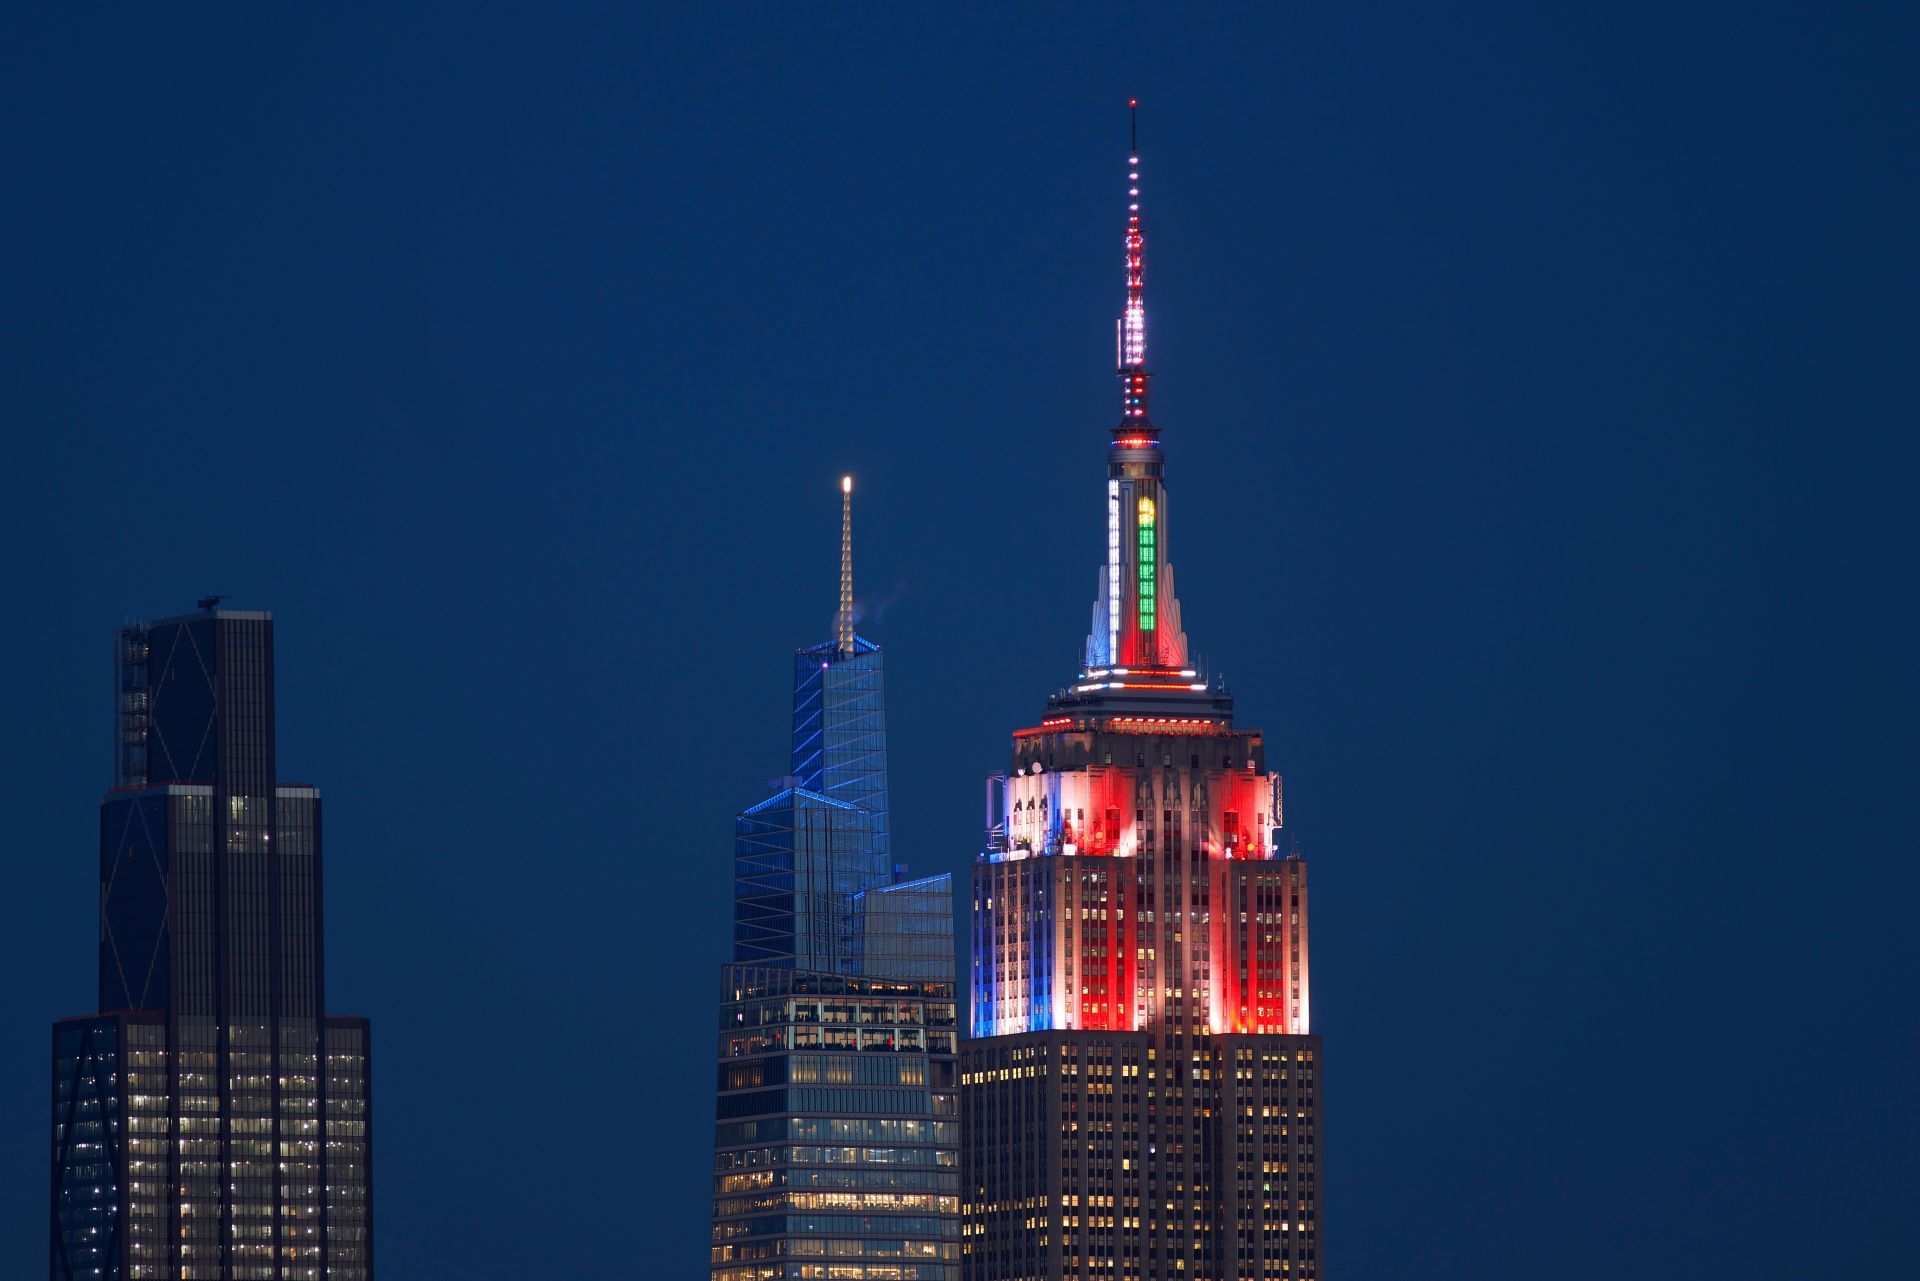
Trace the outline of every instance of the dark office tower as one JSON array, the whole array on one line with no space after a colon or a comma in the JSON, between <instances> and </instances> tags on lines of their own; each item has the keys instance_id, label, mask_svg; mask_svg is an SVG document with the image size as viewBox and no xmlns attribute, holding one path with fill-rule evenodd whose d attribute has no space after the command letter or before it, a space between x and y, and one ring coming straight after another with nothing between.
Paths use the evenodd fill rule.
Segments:
<instances>
[{"instance_id":1,"label":"dark office tower","mask_svg":"<svg viewBox=\"0 0 1920 1281\"><path fill-rule=\"evenodd\" d=\"M840 602L835 639L798 650L795 655L792 760L791 769L798 786L863 807L873 818L872 848L884 857L889 851L888 791L884 697L884 654L878 646L854 633L855 611L852 589L851 477L843 478Z\"/></svg>"},{"instance_id":2,"label":"dark office tower","mask_svg":"<svg viewBox=\"0 0 1920 1281\"><path fill-rule=\"evenodd\" d=\"M363 1018L326 1015L322 953L321 802L315 787L276 782L273 633L269 614L219 610L212 600L197 614L124 628L118 633L116 778L101 807L99 1010L53 1025L51 1275L58 1281L368 1281L372 1274L369 1026Z\"/></svg>"},{"instance_id":3,"label":"dark office tower","mask_svg":"<svg viewBox=\"0 0 1920 1281\"><path fill-rule=\"evenodd\" d=\"M834 642L799 651L794 766L802 781L739 814L736 821L735 962L723 967L719 1035L712 1281L959 1281L959 1128L957 1116L957 1014L950 877L906 880L884 851L884 814L854 799L886 797L879 649L853 636L847 514L843 506L843 567L839 636Z\"/></svg>"},{"instance_id":4,"label":"dark office tower","mask_svg":"<svg viewBox=\"0 0 1920 1281\"><path fill-rule=\"evenodd\" d=\"M1124 413L1107 446L1105 559L1079 677L1050 699L1039 724L1014 732L1010 772L990 785L989 835L973 881L972 1036L963 1049L964 1252L968 1281L1313 1279L1319 1276L1319 1038L1309 1034L1306 863L1282 852L1280 777L1268 772L1261 732L1234 726L1232 697L1191 660L1172 581L1161 436L1148 414L1138 152L1130 152L1126 307L1118 337Z\"/></svg>"}]
</instances>

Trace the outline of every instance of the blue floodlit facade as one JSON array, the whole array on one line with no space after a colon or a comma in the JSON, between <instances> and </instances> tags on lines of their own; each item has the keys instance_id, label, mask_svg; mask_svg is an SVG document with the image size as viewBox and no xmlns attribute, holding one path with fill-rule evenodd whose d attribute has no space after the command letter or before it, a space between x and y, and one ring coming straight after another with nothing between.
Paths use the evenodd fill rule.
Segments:
<instances>
[{"instance_id":1,"label":"blue floodlit facade","mask_svg":"<svg viewBox=\"0 0 1920 1281\"><path fill-rule=\"evenodd\" d=\"M863 892L889 883L891 870L884 856L874 850L872 815L859 807L800 788L788 788L736 816L735 962L838 973L857 973L858 905Z\"/></svg>"},{"instance_id":2,"label":"blue floodlit facade","mask_svg":"<svg viewBox=\"0 0 1920 1281\"><path fill-rule=\"evenodd\" d=\"M951 877L908 879L889 852L883 666L881 649L851 632L850 548L842 544L842 637L796 651L790 785L736 817L734 961L721 969L711 1281L958 1281L960 1265L957 1016Z\"/></svg>"},{"instance_id":3,"label":"blue floodlit facade","mask_svg":"<svg viewBox=\"0 0 1920 1281\"><path fill-rule=\"evenodd\" d=\"M873 849L886 856L890 850L883 650L869 640L855 636L851 654L843 653L838 643L831 641L797 650L795 656L791 771L799 787L863 807L873 816Z\"/></svg>"}]
</instances>

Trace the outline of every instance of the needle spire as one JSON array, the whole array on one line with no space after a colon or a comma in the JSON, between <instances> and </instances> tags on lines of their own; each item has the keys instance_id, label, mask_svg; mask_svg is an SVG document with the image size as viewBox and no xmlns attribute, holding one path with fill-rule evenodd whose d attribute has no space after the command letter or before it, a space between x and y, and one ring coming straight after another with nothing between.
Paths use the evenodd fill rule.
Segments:
<instances>
[{"instance_id":1,"label":"needle spire","mask_svg":"<svg viewBox=\"0 0 1920 1281\"><path fill-rule=\"evenodd\" d=\"M1139 210L1140 164L1137 143L1137 99L1130 99L1130 146L1128 158L1128 214L1125 239L1126 300L1124 316L1117 322L1117 371L1123 386L1123 417L1114 434L1118 437L1152 430L1147 408L1146 334L1144 299L1144 239Z\"/></svg>"},{"instance_id":2,"label":"needle spire","mask_svg":"<svg viewBox=\"0 0 1920 1281\"><path fill-rule=\"evenodd\" d=\"M839 610L837 618L837 637L838 653L841 658L851 658L855 650L851 510L852 476L842 477L841 486L843 497L842 517Z\"/></svg>"}]
</instances>

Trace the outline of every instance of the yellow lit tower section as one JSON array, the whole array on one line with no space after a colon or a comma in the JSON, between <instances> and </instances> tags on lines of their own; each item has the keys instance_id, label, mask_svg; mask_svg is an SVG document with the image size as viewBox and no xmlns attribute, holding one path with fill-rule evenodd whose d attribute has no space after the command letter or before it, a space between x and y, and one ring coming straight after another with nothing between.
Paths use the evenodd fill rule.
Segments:
<instances>
[{"instance_id":1,"label":"yellow lit tower section","mask_svg":"<svg viewBox=\"0 0 1920 1281\"><path fill-rule=\"evenodd\" d=\"M1149 414L1138 146L1129 152L1125 309L1117 330L1123 413L1107 448L1105 558L1079 676L1048 700L1040 723L1014 731L1009 772L989 781L988 839L973 878L970 1041L963 1052L963 1259L968 1280L1316 1278L1320 1275L1318 1038L1310 1033L1307 863L1285 851L1281 778L1268 770L1262 732L1235 726L1232 696L1192 661L1172 583L1162 439Z\"/></svg>"}]
</instances>

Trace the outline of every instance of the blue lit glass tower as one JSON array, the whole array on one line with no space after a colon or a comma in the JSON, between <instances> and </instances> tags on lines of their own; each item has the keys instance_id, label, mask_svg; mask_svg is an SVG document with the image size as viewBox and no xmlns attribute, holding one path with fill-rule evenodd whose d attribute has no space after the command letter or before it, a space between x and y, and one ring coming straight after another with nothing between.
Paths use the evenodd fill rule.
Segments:
<instances>
[{"instance_id":1,"label":"blue lit glass tower","mask_svg":"<svg viewBox=\"0 0 1920 1281\"><path fill-rule=\"evenodd\" d=\"M872 815L873 849L883 856L890 853L884 685L884 655L878 646L854 633L851 546L851 479L843 479L840 603L835 639L798 650L795 655L791 773L800 787L862 807Z\"/></svg>"},{"instance_id":2,"label":"blue lit glass tower","mask_svg":"<svg viewBox=\"0 0 1920 1281\"><path fill-rule=\"evenodd\" d=\"M860 807L871 815L873 848L884 856L889 850L884 677L884 656L879 646L855 636L849 653L836 640L800 649L795 653L792 772L799 786Z\"/></svg>"},{"instance_id":3,"label":"blue lit glass tower","mask_svg":"<svg viewBox=\"0 0 1920 1281\"><path fill-rule=\"evenodd\" d=\"M959 1129L957 1111L957 1012L950 877L907 880L891 861L886 840L886 766L881 651L852 632L849 482L843 482L841 606L836 640L797 651L792 781L736 818L734 962L723 967L718 1046L712 1281L959 1281Z\"/></svg>"},{"instance_id":4,"label":"blue lit glass tower","mask_svg":"<svg viewBox=\"0 0 1920 1281\"><path fill-rule=\"evenodd\" d=\"M884 857L874 852L871 814L859 807L800 788L788 788L736 816L735 962L739 963L840 973L857 973L858 906L862 893L888 883L891 874Z\"/></svg>"}]
</instances>

